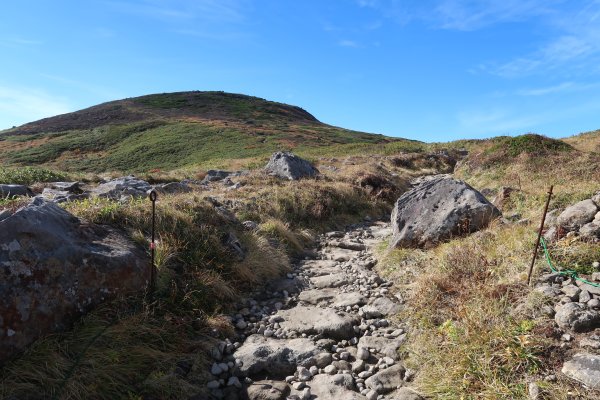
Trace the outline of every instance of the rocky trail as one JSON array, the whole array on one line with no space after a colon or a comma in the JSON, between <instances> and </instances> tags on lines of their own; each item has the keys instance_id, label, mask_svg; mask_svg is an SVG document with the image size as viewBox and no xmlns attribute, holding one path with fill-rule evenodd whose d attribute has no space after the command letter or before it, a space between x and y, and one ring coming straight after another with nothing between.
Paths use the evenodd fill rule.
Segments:
<instances>
[{"instance_id":1,"label":"rocky trail","mask_svg":"<svg viewBox=\"0 0 600 400\"><path fill-rule=\"evenodd\" d=\"M217 344L211 352L213 359L209 372L215 377L207 384L213 399L303 399L337 400L386 399L421 399L419 395L404 386L414 373L404 367L398 350L407 337L406 327L393 318L402 307L402 301L391 293L391 283L384 280L373 269L377 262L373 250L375 246L392 233L388 223L376 223L368 225L357 225L345 232L330 232L319 237L317 251L311 256L297 263L287 277L270 283L265 289L241 301L237 306L237 312L231 317L236 329L236 337Z\"/></svg>"}]
</instances>

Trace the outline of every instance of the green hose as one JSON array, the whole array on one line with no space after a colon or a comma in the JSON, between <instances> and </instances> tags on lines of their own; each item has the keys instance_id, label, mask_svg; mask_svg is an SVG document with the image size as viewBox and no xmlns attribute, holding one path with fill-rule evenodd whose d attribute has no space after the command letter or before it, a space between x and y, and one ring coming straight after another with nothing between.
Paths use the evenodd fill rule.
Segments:
<instances>
[{"instance_id":1,"label":"green hose","mask_svg":"<svg viewBox=\"0 0 600 400\"><path fill-rule=\"evenodd\" d=\"M595 283L591 282L579 277L577 271L570 269L558 270L553 266L548 249L546 243L545 239L541 236L541 242L545 255L546 261L550 268L553 272L562 275L568 276L574 279L589 285L600 288L600 284Z\"/></svg>"}]
</instances>

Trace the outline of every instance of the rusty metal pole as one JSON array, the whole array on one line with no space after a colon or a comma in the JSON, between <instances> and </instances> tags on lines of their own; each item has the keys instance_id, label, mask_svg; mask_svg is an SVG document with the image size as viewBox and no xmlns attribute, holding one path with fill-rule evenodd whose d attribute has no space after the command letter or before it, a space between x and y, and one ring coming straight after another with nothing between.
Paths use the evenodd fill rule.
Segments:
<instances>
[{"instance_id":1,"label":"rusty metal pole","mask_svg":"<svg viewBox=\"0 0 600 400\"><path fill-rule=\"evenodd\" d=\"M542 218L540 227L538 233L536 244L534 249L531 264L528 273L527 281L527 285L530 285L532 272L533 270L534 264L536 260L538 250L542 234L549 205L552 196L553 186L551 184L548 194Z\"/></svg>"},{"instance_id":2,"label":"rusty metal pole","mask_svg":"<svg viewBox=\"0 0 600 400\"><path fill-rule=\"evenodd\" d=\"M151 237L151 245L150 243L151 256L150 275L149 292L152 296L155 288L155 282L156 278L155 273L155 228L156 210L155 206L157 198L157 192L153 190L149 194L150 201L152 202L152 214Z\"/></svg>"}]
</instances>

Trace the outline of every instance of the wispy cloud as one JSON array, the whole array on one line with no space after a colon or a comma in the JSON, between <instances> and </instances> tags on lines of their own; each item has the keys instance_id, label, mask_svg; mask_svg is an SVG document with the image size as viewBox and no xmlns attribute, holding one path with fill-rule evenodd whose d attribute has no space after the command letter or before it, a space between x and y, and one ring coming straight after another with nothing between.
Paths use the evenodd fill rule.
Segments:
<instances>
[{"instance_id":1,"label":"wispy cloud","mask_svg":"<svg viewBox=\"0 0 600 400\"><path fill-rule=\"evenodd\" d=\"M516 92L517 95L522 96L543 96L551 94L560 94L568 92L577 92L595 89L599 88L600 84L585 84L573 82L563 82L563 83L556 85L544 87L534 88L521 89Z\"/></svg>"},{"instance_id":2,"label":"wispy cloud","mask_svg":"<svg viewBox=\"0 0 600 400\"><path fill-rule=\"evenodd\" d=\"M224 22L238 22L244 19L244 15L241 8L245 4L245 0L137 0L135 1L112 1L108 2L113 8L119 11L142 16L172 21L198 20Z\"/></svg>"},{"instance_id":3,"label":"wispy cloud","mask_svg":"<svg viewBox=\"0 0 600 400\"><path fill-rule=\"evenodd\" d=\"M553 13L551 6L561 1L553 0L505 0L501 1L493 0L441 0L434 9L432 15L435 21L441 28L465 31L470 31L479 29L499 23L522 21L535 16L546 15Z\"/></svg>"},{"instance_id":4,"label":"wispy cloud","mask_svg":"<svg viewBox=\"0 0 600 400\"><path fill-rule=\"evenodd\" d=\"M442 0L412 2L396 0L356 0L357 5L364 8L371 8L379 11L383 16L404 24L413 21L425 22L433 28L466 31L471 31L483 28L499 23L521 21L535 16L546 15L553 13L552 5L565 1L563 0Z\"/></svg>"},{"instance_id":5,"label":"wispy cloud","mask_svg":"<svg viewBox=\"0 0 600 400\"><path fill-rule=\"evenodd\" d=\"M360 47L360 44L355 41L346 39L344 40L340 40L338 43L339 46L345 47L356 48Z\"/></svg>"},{"instance_id":6,"label":"wispy cloud","mask_svg":"<svg viewBox=\"0 0 600 400\"><path fill-rule=\"evenodd\" d=\"M31 46L42 45L44 42L40 40L29 39L29 38L10 36L12 37L0 37L0 45L3 46L16 47L27 46Z\"/></svg>"},{"instance_id":7,"label":"wispy cloud","mask_svg":"<svg viewBox=\"0 0 600 400\"><path fill-rule=\"evenodd\" d=\"M560 75L562 70L571 75L575 72L585 75L598 73L598 63L600 59L600 1L596 0L586 1L586 6L573 10L564 10L560 13L556 12L551 15L547 23L553 31L548 41L531 53L522 55L508 61L487 63L480 66L479 70L507 78L517 78L535 74L552 72Z\"/></svg>"},{"instance_id":8,"label":"wispy cloud","mask_svg":"<svg viewBox=\"0 0 600 400\"><path fill-rule=\"evenodd\" d=\"M476 109L459 112L456 116L460 131L467 135L482 135L487 136L501 134L518 134L526 132L528 129L547 121L546 116L535 114L522 115L506 108L492 108L490 109Z\"/></svg>"},{"instance_id":9,"label":"wispy cloud","mask_svg":"<svg viewBox=\"0 0 600 400\"><path fill-rule=\"evenodd\" d=\"M7 128L13 125L19 125L23 123L72 111L72 107L66 99L59 97L53 96L42 90L30 88L23 88L4 86L0 86L0 124Z\"/></svg>"}]
</instances>

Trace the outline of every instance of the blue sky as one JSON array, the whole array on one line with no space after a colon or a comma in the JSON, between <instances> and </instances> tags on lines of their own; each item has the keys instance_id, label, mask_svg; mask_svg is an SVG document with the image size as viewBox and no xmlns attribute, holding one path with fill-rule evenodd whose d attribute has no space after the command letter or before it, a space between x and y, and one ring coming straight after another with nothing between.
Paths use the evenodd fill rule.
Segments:
<instances>
[{"instance_id":1,"label":"blue sky","mask_svg":"<svg viewBox=\"0 0 600 400\"><path fill-rule=\"evenodd\" d=\"M37 0L4 2L0 16L0 129L107 101L151 93L191 90L218 90L248 94L303 107L324 122L346 128L429 141L440 141L532 132L561 137L600 128L600 1L596 0L154 0Z\"/></svg>"}]
</instances>

